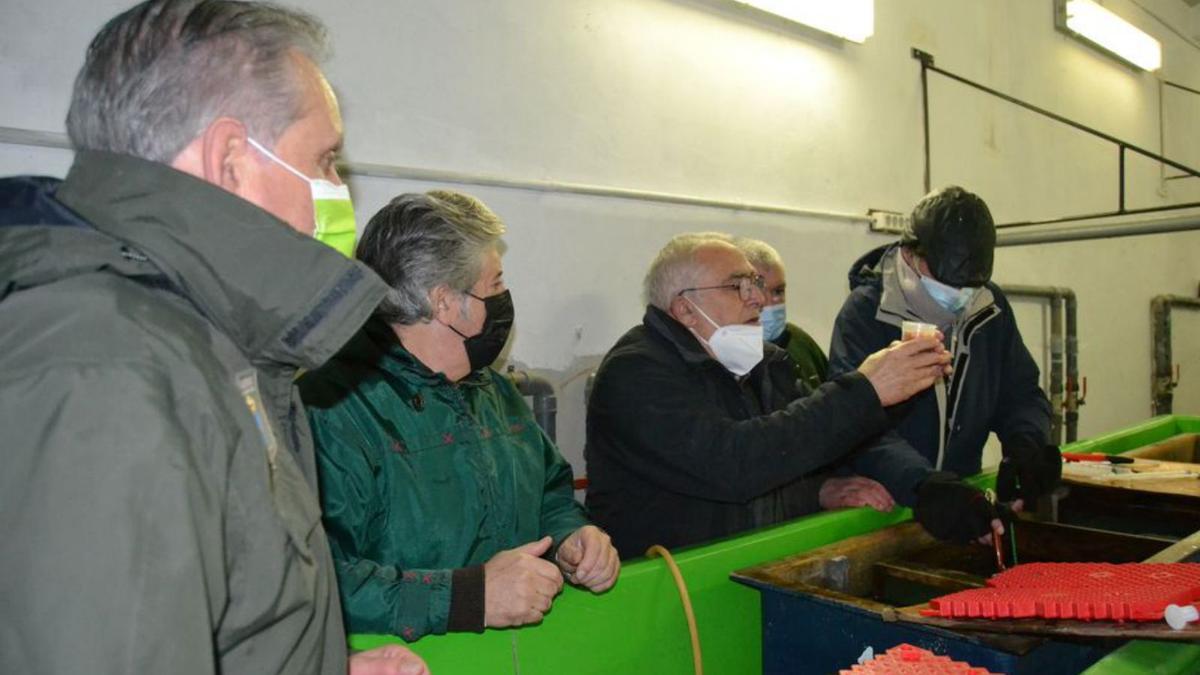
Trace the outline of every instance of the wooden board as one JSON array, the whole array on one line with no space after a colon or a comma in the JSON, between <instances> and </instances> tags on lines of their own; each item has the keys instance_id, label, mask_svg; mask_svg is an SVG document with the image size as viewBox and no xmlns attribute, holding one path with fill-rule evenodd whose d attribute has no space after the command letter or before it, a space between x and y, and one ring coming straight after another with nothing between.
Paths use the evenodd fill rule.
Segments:
<instances>
[{"instance_id":1,"label":"wooden board","mask_svg":"<svg viewBox=\"0 0 1200 675\"><path fill-rule=\"evenodd\" d=\"M1150 493L1178 495L1200 499L1200 464L1139 458L1133 464L1117 465L1118 468L1131 467L1132 477L1123 477L1125 473L1116 473L1102 477L1093 477L1069 474L1064 466L1063 483ZM1196 475L1188 477L1168 477L1171 474L1183 471L1191 472ZM1156 474L1167 474L1161 478L1149 478ZM1104 464L1094 464L1098 467L1104 467ZM1092 465L1094 463L1075 463Z\"/></svg>"},{"instance_id":2,"label":"wooden board","mask_svg":"<svg viewBox=\"0 0 1200 675\"><path fill-rule=\"evenodd\" d=\"M1197 558L1200 557L1200 531L1189 536L1146 558L1143 562L1200 562Z\"/></svg>"}]
</instances>

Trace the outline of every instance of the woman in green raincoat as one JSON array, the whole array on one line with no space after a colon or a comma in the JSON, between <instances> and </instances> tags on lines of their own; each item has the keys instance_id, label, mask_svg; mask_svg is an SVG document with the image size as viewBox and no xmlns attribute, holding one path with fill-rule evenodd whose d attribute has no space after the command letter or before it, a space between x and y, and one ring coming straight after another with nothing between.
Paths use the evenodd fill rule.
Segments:
<instances>
[{"instance_id":1,"label":"woman in green raincoat","mask_svg":"<svg viewBox=\"0 0 1200 675\"><path fill-rule=\"evenodd\" d=\"M489 367L505 344L513 319L512 300L503 282L499 246L504 227L498 217L476 199L449 191L399 195L371 219L356 255L392 287L366 328L330 362L300 381L316 443L325 523L331 540L347 626L351 632L390 633L411 641L424 635L539 622L566 580L597 593L612 587L619 572L619 561L606 533L588 523L581 506L573 499L572 470L535 422L528 407L512 383Z\"/></svg>"}]
</instances>

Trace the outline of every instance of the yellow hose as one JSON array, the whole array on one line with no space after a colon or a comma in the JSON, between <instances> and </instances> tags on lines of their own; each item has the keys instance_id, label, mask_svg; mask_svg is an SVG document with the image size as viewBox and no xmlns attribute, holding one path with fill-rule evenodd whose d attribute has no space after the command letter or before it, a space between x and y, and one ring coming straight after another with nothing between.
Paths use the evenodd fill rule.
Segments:
<instances>
[{"instance_id":1,"label":"yellow hose","mask_svg":"<svg viewBox=\"0 0 1200 675\"><path fill-rule=\"evenodd\" d=\"M650 558L662 556L672 575L681 599L689 630L693 655L694 671L696 675L703 675L703 668L701 648L697 627L688 589L680 571L669 551L660 545L653 545L646 551L646 556Z\"/></svg>"}]
</instances>

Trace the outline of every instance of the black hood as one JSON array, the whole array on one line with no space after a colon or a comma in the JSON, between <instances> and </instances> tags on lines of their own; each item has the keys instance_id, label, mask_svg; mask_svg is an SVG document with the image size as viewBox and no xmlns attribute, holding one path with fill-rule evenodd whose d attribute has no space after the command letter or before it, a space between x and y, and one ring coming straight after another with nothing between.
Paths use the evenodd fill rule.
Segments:
<instances>
[{"instance_id":1,"label":"black hood","mask_svg":"<svg viewBox=\"0 0 1200 675\"><path fill-rule=\"evenodd\" d=\"M90 227L85 220L53 197L63 180L44 176L13 176L0 179L0 227L20 225L44 225Z\"/></svg>"},{"instance_id":2,"label":"black hood","mask_svg":"<svg viewBox=\"0 0 1200 675\"><path fill-rule=\"evenodd\" d=\"M996 235L994 222L986 203L980 197L957 186L951 186L925 196L914 208L908 227L901 238L901 243L912 247L928 264L933 277L942 283L957 287L980 287L987 283L992 276Z\"/></svg>"}]
</instances>

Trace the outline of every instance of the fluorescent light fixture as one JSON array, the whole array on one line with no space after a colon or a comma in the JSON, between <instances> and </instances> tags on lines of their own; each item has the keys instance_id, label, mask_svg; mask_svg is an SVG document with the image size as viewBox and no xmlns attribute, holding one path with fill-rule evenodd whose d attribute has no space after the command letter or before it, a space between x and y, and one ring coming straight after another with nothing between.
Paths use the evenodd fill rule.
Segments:
<instances>
[{"instance_id":1,"label":"fluorescent light fixture","mask_svg":"<svg viewBox=\"0 0 1200 675\"><path fill-rule=\"evenodd\" d=\"M863 42L874 33L874 0L733 0L740 4L744 4L826 33L858 43Z\"/></svg>"},{"instance_id":2,"label":"fluorescent light fixture","mask_svg":"<svg viewBox=\"0 0 1200 675\"><path fill-rule=\"evenodd\" d=\"M1056 25L1062 30L1130 64L1147 71L1157 70L1161 67L1162 51L1160 42L1092 0L1057 0Z\"/></svg>"}]
</instances>

